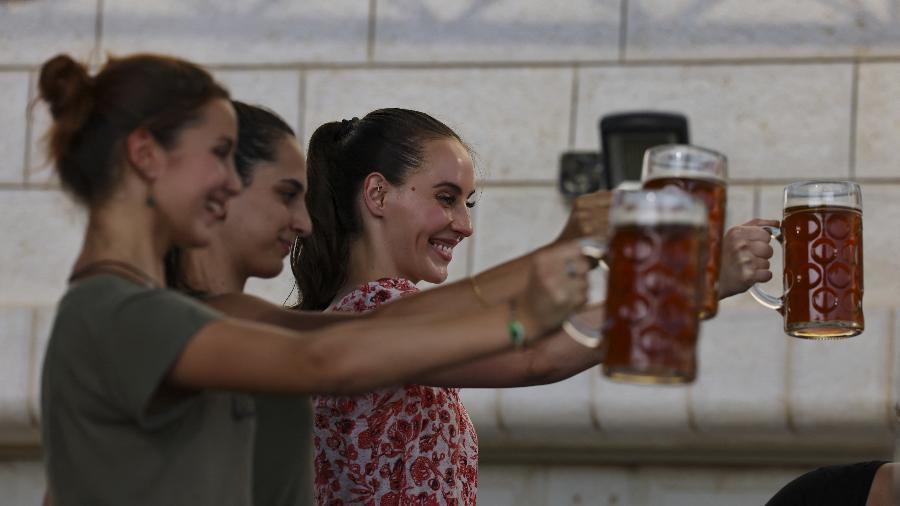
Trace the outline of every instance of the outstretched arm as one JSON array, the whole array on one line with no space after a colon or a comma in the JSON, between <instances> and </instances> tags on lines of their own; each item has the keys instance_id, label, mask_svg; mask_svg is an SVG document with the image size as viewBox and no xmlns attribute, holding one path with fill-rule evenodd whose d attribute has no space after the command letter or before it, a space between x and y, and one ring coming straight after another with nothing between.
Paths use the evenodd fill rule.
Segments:
<instances>
[{"instance_id":1,"label":"outstretched arm","mask_svg":"<svg viewBox=\"0 0 900 506\"><path fill-rule=\"evenodd\" d=\"M274 326L234 319L225 319L208 324L190 339L169 375L169 382L180 387L195 389L222 389L277 392L347 394L367 391L390 384L405 381L431 370L483 357L512 347L507 327L513 311L508 301L459 311L449 311L439 306L419 315L368 320L354 319L300 334ZM526 289L514 297L516 318L524 324L527 336L534 340L557 327L565 316L585 302L587 286L585 275L590 266L577 244L564 244L535 254L522 274L526 279ZM575 275L568 272L567 266L575 267Z\"/></svg>"}]
</instances>

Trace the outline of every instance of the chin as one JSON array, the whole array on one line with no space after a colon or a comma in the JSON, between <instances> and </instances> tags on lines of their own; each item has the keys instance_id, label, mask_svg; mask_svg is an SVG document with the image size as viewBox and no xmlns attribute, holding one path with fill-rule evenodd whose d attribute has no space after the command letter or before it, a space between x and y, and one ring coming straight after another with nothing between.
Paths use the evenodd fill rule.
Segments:
<instances>
[{"instance_id":1,"label":"chin","mask_svg":"<svg viewBox=\"0 0 900 506\"><path fill-rule=\"evenodd\" d=\"M278 262L273 262L263 265L256 265L251 276L265 279L277 277L284 269L283 259L279 258Z\"/></svg>"},{"instance_id":2,"label":"chin","mask_svg":"<svg viewBox=\"0 0 900 506\"><path fill-rule=\"evenodd\" d=\"M446 281L448 277L448 272L445 270L441 272L434 272L426 273L420 278L422 282L423 281L434 284L440 284Z\"/></svg>"},{"instance_id":3,"label":"chin","mask_svg":"<svg viewBox=\"0 0 900 506\"><path fill-rule=\"evenodd\" d=\"M212 240L212 233L207 227L202 227L197 229L183 233L176 234L173 241L176 246L183 248L200 248L209 246Z\"/></svg>"}]
</instances>

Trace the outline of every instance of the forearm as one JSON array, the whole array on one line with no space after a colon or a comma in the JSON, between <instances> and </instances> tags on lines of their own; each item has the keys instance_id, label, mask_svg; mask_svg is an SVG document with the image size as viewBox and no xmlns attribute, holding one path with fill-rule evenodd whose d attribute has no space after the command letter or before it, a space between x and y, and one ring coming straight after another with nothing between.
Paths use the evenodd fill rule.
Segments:
<instances>
[{"instance_id":1,"label":"forearm","mask_svg":"<svg viewBox=\"0 0 900 506\"><path fill-rule=\"evenodd\" d=\"M412 296L402 298L384 305L372 314L376 318L415 315L433 311L437 308L447 312L471 310L484 306L486 302L492 304L508 300L525 289L528 279L529 254L507 262L478 274L475 281L480 294L485 300L480 300L468 278Z\"/></svg>"},{"instance_id":2,"label":"forearm","mask_svg":"<svg viewBox=\"0 0 900 506\"><path fill-rule=\"evenodd\" d=\"M311 344L316 350L314 355L333 358L337 381L332 393L351 393L368 391L381 386L410 380L427 372L482 358L512 348L507 328L509 313L507 305L496 305L490 308L460 313L443 313L439 319L427 315L380 319L376 322L349 322L329 327L318 332ZM533 324L528 324L531 333L535 332Z\"/></svg>"},{"instance_id":3,"label":"forearm","mask_svg":"<svg viewBox=\"0 0 900 506\"><path fill-rule=\"evenodd\" d=\"M427 371L483 357L512 347L507 328L509 313L507 305L498 305L489 309L465 312L448 316L427 315L386 319L377 321L353 320L328 326L316 331L296 333L275 326L227 318L207 324L190 339L176 362L168 379L173 385L189 389L211 389L277 393L355 394L406 381ZM532 336L539 332L535 322L522 315Z\"/></svg>"},{"instance_id":4,"label":"forearm","mask_svg":"<svg viewBox=\"0 0 900 506\"><path fill-rule=\"evenodd\" d=\"M506 303L485 305L480 301L466 309L429 302L429 310L417 314L371 319L357 318L301 334L267 324L227 318L210 322L191 337L171 370L168 380L177 386L192 389L248 390L274 392L349 394L367 391L389 384L406 381L432 370L478 359L511 348L513 343L534 345L546 333L557 330L561 319L585 303L587 288L586 274L589 264L576 243L555 246L535 254L529 261L526 288ZM261 318L272 306L252 299L235 302L244 316ZM222 299L210 302L221 308L228 306Z\"/></svg>"},{"instance_id":5,"label":"forearm","mask_svg":"<svg viewBox=\"0 0 900 506\"><path fill-rule=\"evenodd\" d=\"M602 347L588 348L577 343L562 330L558 330L533 346L519 351L514 350L505 352L467 364L445 368L423 375L416 379L416 383L434 386L477 388L490 388L517 387L552 383L565 379L603 362L604 352ZM594 306L578 315L583 322L598 327L603 316L602 306Z\"/></svg>"},{"instance_id":6,"label":"forearm","mask_svg":"<svg viewBox=\"0 0 900 506\"><path fill-rule=\"evenodd\" d=\"M467 364L439 369L416 377L414 383L432 386L464 388L497 388L520 387L553 383L570 377L602 362L604 354L601 350L587 348L575 342L561 330L532 347L523 351L511 350Z\"/></svg>"}]
</instances>

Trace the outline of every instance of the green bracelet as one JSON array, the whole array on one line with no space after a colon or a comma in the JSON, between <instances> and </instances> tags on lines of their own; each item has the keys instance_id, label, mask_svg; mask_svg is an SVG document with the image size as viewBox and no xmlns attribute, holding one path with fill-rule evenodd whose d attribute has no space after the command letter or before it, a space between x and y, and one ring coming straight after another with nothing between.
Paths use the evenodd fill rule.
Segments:
<instances>
[{"instance_id":1,"label":"green bracelet","mask_svg":"<svg viewBox=\"0 0 900 506\"><path fill-rule=\"evenodd\" d=\"M525 344L525 330L523 325L516 317L516 302L513 298L509 303L510 309L510 315L507 327L509 336L514 348L518 350L524 348Z\"/></svg>"}]
</instances>

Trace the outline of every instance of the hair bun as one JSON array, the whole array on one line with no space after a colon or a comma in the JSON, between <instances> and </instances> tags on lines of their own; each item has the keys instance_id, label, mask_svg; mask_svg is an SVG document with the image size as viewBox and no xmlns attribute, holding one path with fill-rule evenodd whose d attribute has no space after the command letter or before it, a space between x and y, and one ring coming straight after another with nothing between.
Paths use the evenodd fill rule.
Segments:
<instances>
[{"instance_id":1,"label":"hair bun","mask_svg":"<svg viewBox=\"0 0 900 506\"><path fill-rule=\"evenodd\" d=\"M89 75L85 66L66 55L62 54L56 56L49 60L42 66L39 81L40 96L49 104L50 111L54 119L58 119L68 111L79 111L75 114L80 117L90 110L92 103L91 91L93 80Z\"/></svg>"}]
</instances>

